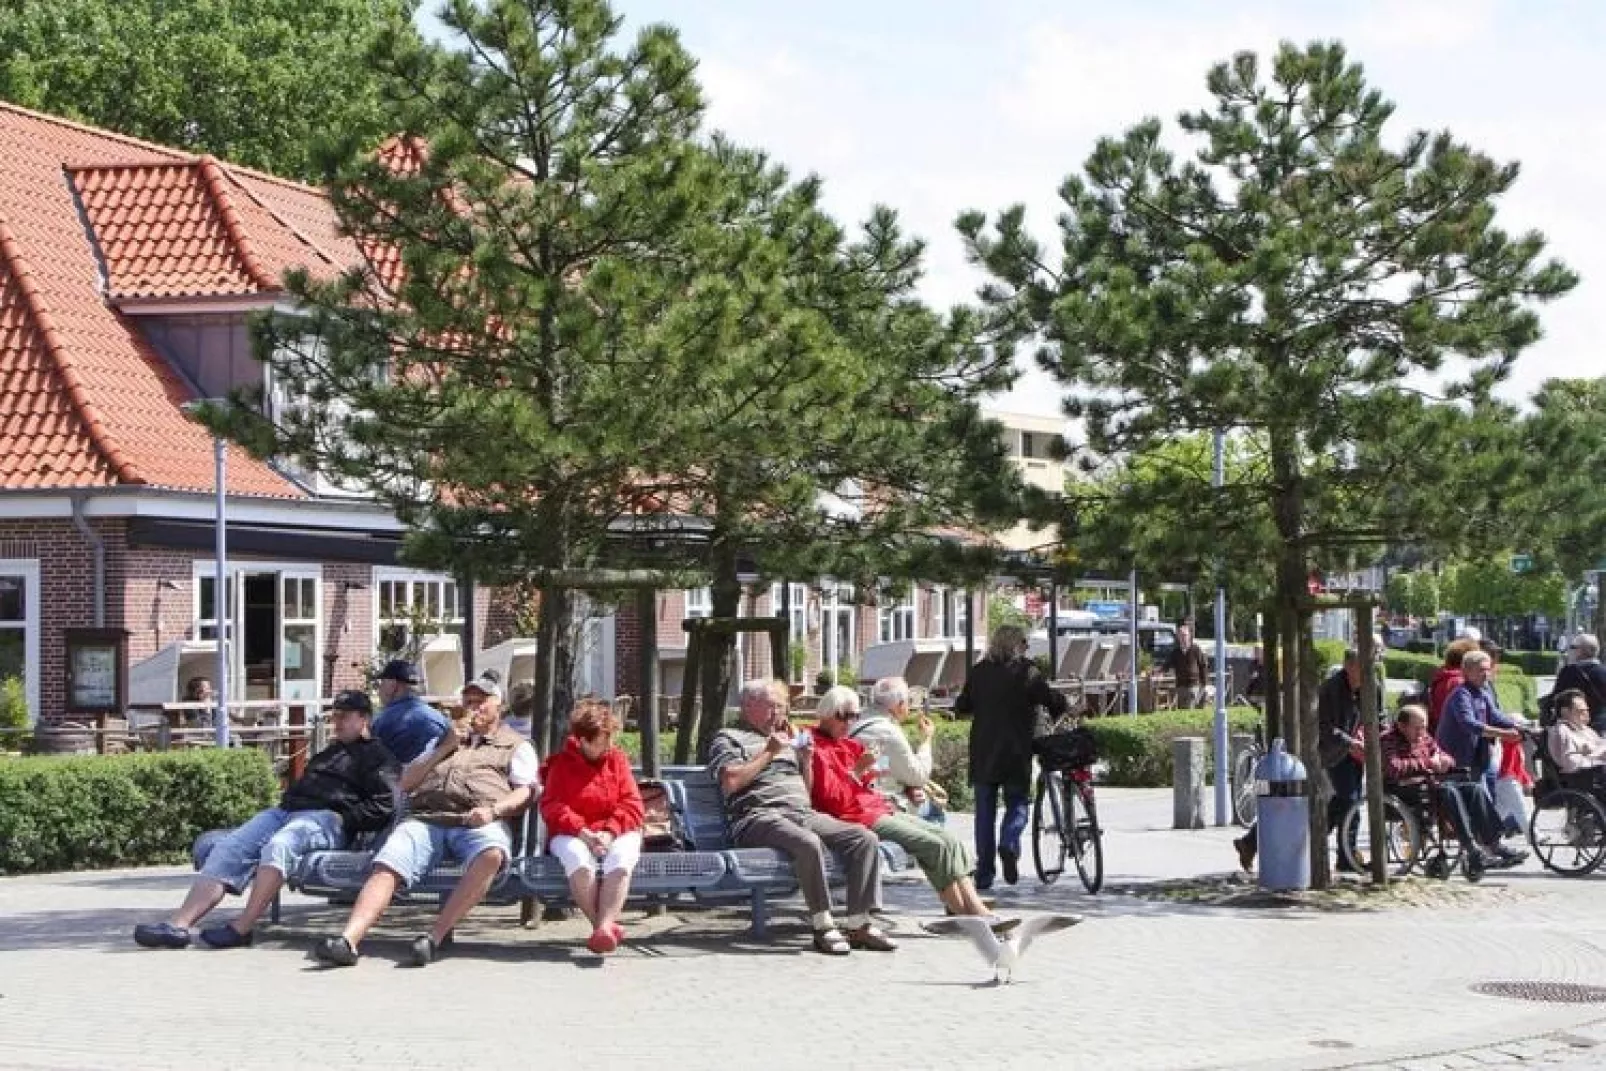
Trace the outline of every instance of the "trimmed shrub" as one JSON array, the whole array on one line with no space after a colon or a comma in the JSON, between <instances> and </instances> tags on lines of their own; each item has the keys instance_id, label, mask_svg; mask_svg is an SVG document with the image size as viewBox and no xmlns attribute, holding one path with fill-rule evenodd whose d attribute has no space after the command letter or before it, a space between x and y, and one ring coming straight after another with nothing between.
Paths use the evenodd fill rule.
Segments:
<instances>
[{"instance_id":1,"label":"trimmed shrub","mask_svg":"<svg viewBox=\"0 0 1606 1071\"><path fill-rule=\"evenodd\" d=\"M1329 670L1342 664L1347 645L1341 640L1316 640L1314 644L1322 676L1325 678Z\"/></svg>"},{"instance_id":2,"label":"trimmed shrub","mask_svg":"<svg viewBox=\"0 0 1606 1071\"><path fill-rule=\"evenodd\" d=\"M1391 649L1384 654L1384 670L1387 677L1393 679L1407 679L1416 681L1425 688L1430 683L1435 673L1443 664L1442 658L1434 655L1418 654Z\"/></svg>"},{"instance_id":3,"label":"trimmed shrub","mask_svg":"<svg viewBox=\"0 0 1606 1071\"><path fill-rule=\"evenodd\" d=\"M205 750L149 754L27 757L0 764L0 874L149 865L185 861L197 836L208 829L236 825L276 801L279 785L267 753L256 749Z\"/></svg>"},{"instance_id":4,"label":"trimmed shrub","mask_svg":"<svg viewBox=\"0 0 1606 1071\"><path fill-rule=\"evenodd\" d=\"M1522 651L1506 650L1501 657L1501 667L1515 666L1530 676L1551 676L1557 674L1559 654L1553 651Z\"/></svg>"},{"instance_id":5,"label":"trimmed shrub","mask_svg":"<svg viewBox=\"0 0 1606 1071\"><path fill-rule=\"evenodd\" d=\"M1081 723L1094 734L1100 757L1108 767L1103 783L1124 787L1164 787L1171 785L1173 776L1171 744L1176 737L1203 736L1208 750L1212 741L1214 710L1181 710L1132 716L1122 715L1085 720ZM1262 724L1262 715L1252 707L1236 707L1228 709L1229 729L1233 732L1251 732ZM1213 758L1207 758L1207 771L1213 768Z\"/></svg>"}]
</instances>

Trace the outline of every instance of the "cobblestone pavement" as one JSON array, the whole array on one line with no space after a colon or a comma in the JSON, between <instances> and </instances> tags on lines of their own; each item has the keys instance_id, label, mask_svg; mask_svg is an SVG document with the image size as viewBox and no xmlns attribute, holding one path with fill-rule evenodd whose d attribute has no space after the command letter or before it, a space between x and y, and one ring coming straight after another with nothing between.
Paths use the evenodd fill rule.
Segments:
<instances>
[{"instance_id":1,"label":"cobblestone pavement","mask_svg":"<svg viewBox=\"0 0 1606 1071\"><path fill-rule=\"evenodd\" d=\"M904 947L897 954L826 958L808 952L801 922L788 910L768 942L749 939L741 912L699 910L628 919L630 944L605 963L579 950L580 927L571 922L520 930L513 909L483 909L460 932L457 951L425 971L398 968L407 938L424 928L427 910L395 910L355 970L322 971L305 957L314 936L338 928L344 910L288 897L284 925L262 929L255 949L151 953L132 946L130 929L176 904L189 878L182 869L163 868L0 879L0 1068L426 1067L521 1063L549 1067L654 1066L1192 1068L1606 1066L1606 1005L1545 1005L1481 996L1469 986L1493 979L1606 983L1606 918L1599 910L1599 878L1565 882L1528 869L1495 876L1448 907L1326 913L1189 907L1126 896L1086 897L1072 880L1042 890L1030 875L998 893L1001 911L1081 911L1088 923L1035 945L1013 985L997 987L968 944L923 935L917 922L940 911L934 895L918 882L889 882L886 899ZM1126 884L1224 871L1230 830L1170 831L1167 793L1102 791L1111 884Z\"/></svg>"}]
</instances>

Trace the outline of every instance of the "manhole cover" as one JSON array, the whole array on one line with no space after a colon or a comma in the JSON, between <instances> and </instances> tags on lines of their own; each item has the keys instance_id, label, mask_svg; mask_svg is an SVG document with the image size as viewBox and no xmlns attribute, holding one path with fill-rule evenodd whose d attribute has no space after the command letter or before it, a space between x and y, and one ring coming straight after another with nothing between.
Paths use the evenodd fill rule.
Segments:
<instances>
[{"instance_id":1,"label":"manhole cover","mask_svg":"<svg viewBox=\"0 0 1606 1071\"><path fill-rule=\"evenodd\" d=\"M1532 982L1495 981L1475 984L1471 987L1472 991L1485 995L1536 1002L1570 1004L1606 1003L1606 987L1562 982Z\"/></svg>"}]
</instances>

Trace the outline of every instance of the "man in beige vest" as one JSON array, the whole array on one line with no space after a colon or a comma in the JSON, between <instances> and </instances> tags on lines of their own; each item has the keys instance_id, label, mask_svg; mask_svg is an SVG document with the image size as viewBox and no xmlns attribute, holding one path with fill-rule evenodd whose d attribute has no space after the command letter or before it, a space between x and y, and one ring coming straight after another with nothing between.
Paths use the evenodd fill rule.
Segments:
<instances>
[{"instance_id":1,"label":"man in beige vest","mask_svg":"<svg viewBox=\"0 0 1606 1071\"><path fill-rule=\"evenodd\" d=\"M318 959L332 966L355 966L360 942L389 905L397 890L414 884L448 855L464 864L463 873L428 934L412 941L411 964L424 967L433 961L456 924L483 899L493 882L504 872L512 853L508 820L521 813L538 795L538 761L531 743L500 721L501 687L488 676L463 687L462 700L468 716L403 771L399 787L407 794L407 818L394 828L374 858L371 875L362 888L343 934L322 939L313 950Z\"/></svg>"}]
</instances>

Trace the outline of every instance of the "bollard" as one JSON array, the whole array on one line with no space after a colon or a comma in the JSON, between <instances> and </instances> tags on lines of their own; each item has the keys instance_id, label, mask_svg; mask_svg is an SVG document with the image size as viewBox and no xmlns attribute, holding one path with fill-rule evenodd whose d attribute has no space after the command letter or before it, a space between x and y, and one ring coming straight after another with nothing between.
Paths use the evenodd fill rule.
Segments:
<instances>
[{"instance_id":1,"label":"bollard","mask_svg":"<svg viewBox=\"0 0 1606 1071\"><path fill-rule=\"evenodd\" d=\"M1258 885L1269 890L1304 890L1310 886L1309 801L1306 797L1306 769L1299 760L1286 752L1283 740L1278 737L1256 768L1258 862Z\"/></svg>"},{"instance_id":2,"label":"bollard","mask_svg":"<svg viewBox=\"0 0 1606 1071\"><path fill-rule=\"evenodd\" d=\"M1174 829L1199 829L1204 827L1204 792L1205 740L1200 737L1179 737L1173 739Z\"/></svg>"}]
</instances>

